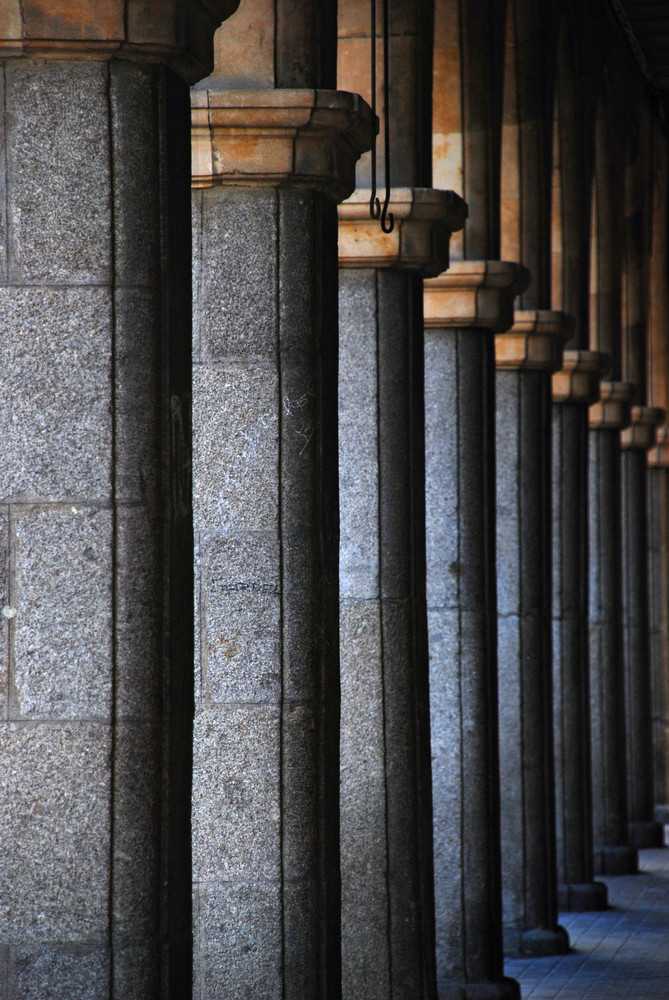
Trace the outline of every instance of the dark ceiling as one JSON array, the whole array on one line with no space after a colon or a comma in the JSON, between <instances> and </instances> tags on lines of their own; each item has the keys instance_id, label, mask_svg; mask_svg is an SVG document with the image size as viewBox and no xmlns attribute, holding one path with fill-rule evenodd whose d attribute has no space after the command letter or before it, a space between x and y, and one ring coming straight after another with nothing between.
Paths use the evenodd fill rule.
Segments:
<instances>
[{"instance_id":1,"label":"dark ceiling","mask_svg":"<svg viewBox=\"0 0 669 1000\"><path fill-rule=\"evenodd\" d=\"M622 0L622 5L626 11L640 46L645 56L652 77L657 86L669 95L669 0Z\"/></svg>"}]
</instances>

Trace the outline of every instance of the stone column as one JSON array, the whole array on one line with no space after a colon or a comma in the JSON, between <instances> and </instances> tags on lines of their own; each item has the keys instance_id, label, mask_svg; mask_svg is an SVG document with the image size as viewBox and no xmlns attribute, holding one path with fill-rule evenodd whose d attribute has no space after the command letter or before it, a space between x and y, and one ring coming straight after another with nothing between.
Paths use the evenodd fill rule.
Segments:
<instances>
[{"instance_id":1,"label":"stone column","mask_svg":"<svg viewBox=\"0 0 669 1000\"><path fill-rule=\"evenodd\" d=\"M604 883L593 881L593 863L589 678L588 661L587 594L588 579L587 490L587 461L588 405L599 397L599 381L607 358L596 351L565 350L562 368L552 375L552 451L553 543L552 556L554 761L555 765L558 899L559 910L595 910L607 908L607 889Z\"/></svg>"},{"instance_id":2,"label":"stone column","mask_svg":"<svg viewBox=\"0 0 669 1000\"><path fill-rule=\"evenodd\" d=\"M192 531L189 471L191 290L188 85L210 70L214 29L235 3L153 3L151 12L134 3L57 5L37 0L28 4L4 3L0 18L1 162L0 283L0 420L4 442L0 460L3 610L0 746L0 993L11 1000L190 996L190 776L192 708Z\"/></svg>"},{"instance_id":3,"label":"stone column","mask_svg":"<svg viewBox=\"0 0 669 1000\"><path fill-rule=\"evenodd\" d=\"M620 430L629 424L632 385L617 381L603 381L600 386L600 400L590 407L589 464L589 629L592 747L593 821L595 874L628 874L637 871L637 851L629 844L623 665L622 603L621 582Z\"/></svg>"},{"instance_id":4,"label":"stone column","mask_svg":"<svg viewBox=\"0 0 669 1000\"><path fill-rule=\"evenodd\" d=\"M550 373L560 367L568 321L564 313L544 310L516 311L512 329L496 335L497 563L500 714L501 834L502 851L504 943L507 954L524 955L562 954L568 949L567 933L557 924L557 882L555 862L555 800L553 754L550 565L551 510L550 501L551 470Z\"/></svg>"},{"instance_id":5,"label":"stone column","mask_svg":"<svg viewBox=\"0 0 669 1000\"><path fill-rule=\"evenodd\" d=\"M198 997L284 996L296 1000L340 997L339 818L338 814L339 748L336 202L353 191L356 159L370 139L369 108L356 95L328 90L278 89L192 92L196 326L194 330L194 516L198 549L199 645L196 699L193 810L195 977Z\"/></svg>"},{"instance_id":6,"label":"stone column","mask_svg":"<svg viewBox=\"0 0 669 1000\"><path fill-rule=\"evenodd\" d=\"M628 797L630 843L637 848L662 846L664 842L663 824L654 819L653 746L651 698L648 572L647 491L647 452L655 445L655 426L665 418L663 409L645 406L632 406L631 423L621 434L621 456L623 625Z\"/></svg>"},{"instance_id":7,"label":"stone column","mask_svg":"<svg viewBox=\"0 0 669 1000\"><path fill-rule=\"evenodd\" d=\"M669 631L667 627L669 603L669 427L665 424L656 430L656 445L648 454L648 506L650 617L650 641L652 696L653 759L655 818L664 824L669 823Z\"/></svg>"},{"instance_id":8,"label":"stone column","mask_svg":"<svg viewBox=\"0 0 669 1000\"><path fill-rule=\"evenodd\" d=\"M343 995L350 998L413 1000L434 998L434 919L432 869L428 674L425 596L423 431L422 284L420 273L437 274L447 264L450 232L463 226L467 206L455 194L425 189L393 189L391 203L396 228L388 235L369 216L369 193L362 190L339 208L340 307L339 398L341 539L340 546L340 635L342 689L341 774L342 939Z\"/></svg>"},{"instance_id":9,"label":"stone column","mask_svg":"<svg viewBox=\"0 0 669 1000\"><path fill-rule=\"evenodd\" d=\"M454 262L448 272L425 282L425 407L427 586L430 665L437 976L440 1000L518 998L519 984L503 976L499 810L496 629L495 604L494 331L507 328L513 322L513 296L529 276L518 265L496 261Z\"/></svg>"}]
</instances>

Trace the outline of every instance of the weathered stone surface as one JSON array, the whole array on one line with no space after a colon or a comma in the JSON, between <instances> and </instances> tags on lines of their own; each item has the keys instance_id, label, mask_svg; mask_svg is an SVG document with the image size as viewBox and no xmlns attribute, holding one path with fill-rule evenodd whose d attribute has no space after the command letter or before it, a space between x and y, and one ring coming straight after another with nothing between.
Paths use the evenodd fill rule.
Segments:
<instances>
[{"instance_id":1,"label":"weathered stone surface","mask_svg":"<svg viewBox=\"0 0 669 1000\"><path fill-rule=\"evenodd\" d=\"M109 63L109 99L111 115L110 153L113 157L114 269L117 286L154 286L159 282L160 254L160 220L159 187L154 183L159 152L159 124L155 109L159 99L155 69L119 60Z\"/></svg>"},{"instance_id":2,"label":"weathered stone surface","mask_svg":"<svg viewBox=\"0 0 669 1000\"><path fill-rule=\"evenodd\" d=\"M195 260L206 260L206 267L200 266L194 286L194 306L195 326L200 342L200 361L221 361L232 358L273 360L277 349L277 309L276 282L277 278L278 196L272 188L240 189L194 192L194 215L200 215L200 247L196 249ZM239 232L244 232L244 240L239 239Z\"/></svg>"},{"instance_id":3,"label":"weathered stone surface","mask_svg":"<svg viewBox=\"0 0 669 1000\"><path fill-rule=\"evenodd\" d=\"M158 406L160 387L158 383L160 299L156 291L140 288L117 288L114 295L114 351L115 355L114 384L114 455L115 459L114 482L117 499L154 503L159 485L157 481L157 460L160 430Z\"/></svg>"},{"instance_id":4,"label":"weathered stone surface","mask_svg":"<svg viewBox=\"0 0 669 1000\"><path fill-rule=\"evenodd\" d=\"M90 947L33 950L22 946L15 951L10 981L12 992L10 996L28 1000L40 1000L55 995L56 991L72 1000L108 1000L109 954L106 949L94 949Z\"/></svg>"},{"instance_id":5,"label":"weathered stone surface","mask_svg":"<svg viewBox=\"0 0 669 1000\"><path fill-rule=\"evenodd\" d=\"M6 102L12 113L6 124L9 218L9 276L16 283L91 284L109 282L112 250L111 232L109 123L107 66L102 62L18 61L6 64Z\"/></svg>"},{"instance_id":6,"label":"weathered stone surface","mask_svg":"<svg viewBox=\"0 0 669 1000\"><path fill-rule=\"evenodd\" d=\"M17 512L15 525L16 563L13 599L17 614L13 620L15 635L14 692L12 714L26 718L108 717L111 706L112 665L111 542L111 511L83 507L30 508ZM67 547L63 546L63 537L69 538Z\"/></svg>"},{"instance_id":7,"label":"weathered stone surface","mask_svg":"<svg viewBox=\"0 0 669 1000\"><path fill-rule=\"evenodd\" d=\"M157 942L155 938L151 945L144 947L131 945L124 947L117 945L114 954L114 988L116 995L124 1000L144 1000L148 997L157 995L160 988L158 980L158 964L156 960Z\"/></svg>"},{"instance_id":8,"label":"weathered stone surface","mask_svg":"<svg viewBox=\"0 0 669 1000\"><path fill-rule=\"evenodd\" d=\"M195 937L196 943L194 996L199 1000L216 1000L220 997L232 997L249 1000L255 997L279 997L282 991L282 944L280 914L282 905L279 883L256 878L246 884L220 882L198 887L195 915Z\"/></svg>"},{"instance_id":9,"label":"weathered stone surface","mask_svg":"<svg viewBox=\"0 0 669 1000\"><path fill-rule=\"evenodd\" d=\"M109 408L111 301L107 288L54 289L2 288L0 292L0 327L4 331L0 348L0 393L5 402L0 413L0 431L4 444L0 461L0 495L7 498L38 498L60 500L67 497L106 500L110 493L111 435Z\"/></svg>"},{"instance_id":10,"label":"weathered stone surface","mask_svg":"<svg viewBox=\"0 0 669 1000\"><path fill-rule=\"evenodd\" d=\"M66 940L72 943L98 941L102 944L107 934L110 836L110 727L88 723L37 726L4 722L0 727L0 824L3 830L3 864L0 870L0 924L6 939L24 943Z\"/></svg>"},{"instance_id":11,"label":"weathered stone surface","mask_svg":"<svg viewBox=\"0 0 669 1000\"><path fill-rule=\"evenodd\" d=\"M264 532L224 536L209 533L202 538L201 586L202 602L201 624L204 688L205 697L215 702L243 701L274 704L279 700L281 685L281 653L280 550L278 536Z\"/></svg>"},{"instance_id":12,"label":"weathered stone surface","mask_svg":"<svg viewBox=\"0 0 669 1000\"><path fill-rule=\"evenodd\" d=\"M194 735L193 822L193 865L195 881L227 879L248 885L256 880L278 879L281 871L279 770L280 766L280 724L278 711L275 707L245 705L202 709L196 713Z\"/></svg>"},{"instance_id":13,"label":"weathered stone surface","mask_svg":"<svg viewBox=\"0 0 669 1000\"><path fill-rule=\"evenodd\" d=\"M195 366L193 377L194 442L193 499L195 525L199 529L210 527L231 531L278 531L278 472L277 451L279 427L277 374L268 368ZM235 413L234 423L229 420L228 413Z\"/></svg>"},{"instance_id":14,"label":"weathered stone surface","mask_svg":"<svg viewBox=\"0 0 669 1000\"><path fill-rule=\"evenodd\" d=\"M13 612L9 602L9 508L0 506L0 719L5 719L8 710L9 682L9 654L12 629Z\"/></svg>"}]
</instances>

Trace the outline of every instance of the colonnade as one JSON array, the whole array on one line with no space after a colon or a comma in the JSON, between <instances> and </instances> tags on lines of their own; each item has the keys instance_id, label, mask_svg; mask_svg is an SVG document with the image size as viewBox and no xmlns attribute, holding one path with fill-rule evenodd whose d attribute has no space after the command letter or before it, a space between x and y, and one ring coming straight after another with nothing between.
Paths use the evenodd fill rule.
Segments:
<instances>
[{"instance_id":1,"label":"colonnade","mask_svg":"<svg viewBox=\"0 0 669 1000\"><path fill-rule=\"evenodd\" d=\"M570 947L558 910L605 908L607 891L596 875L635 872L639 847L660 843L669 807L669 303L666 130L623 35L602 0L386 0L373 29L368 1L162 0L153 5L85 2L54 14L45 0L1 4L0 306L2 614L0 757L0 997L336 1000L517 1000L519 984L504 976L503 955L557 955Z\"/></svg>"}]
</instances>

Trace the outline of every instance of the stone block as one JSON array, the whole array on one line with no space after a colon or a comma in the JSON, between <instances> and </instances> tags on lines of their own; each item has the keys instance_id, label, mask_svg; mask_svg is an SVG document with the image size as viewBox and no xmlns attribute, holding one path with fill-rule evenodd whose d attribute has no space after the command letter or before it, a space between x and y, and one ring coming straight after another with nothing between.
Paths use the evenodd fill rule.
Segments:
<instances>
[{"instance_id":1,"label":"stone block","mask_svg":"<svg viewBox=\"0 0 669 1000\"><path fill-rule=\"evenodd\" d=\"M379 501L377 383L376 283L373 271L364 270L357 272L342 270L340 275L339 430L340 532L340 583L342 596L346 598L373 598L379 595L379 550L378 531Z\"/></svg>"},{"instance_id":2,"label":"stone block","mask_svg":"<svg viewBox=\"0 0 669 1000\"><path fill-rule=\"evenodd\" d=\"M161 779L161 734L158 724L124 722L117 724L114 743L114 861L112 895L114 933L117 939L147 946L158 941L160 920L160 829L159 822Z\"/></svg>"},{"instance_id":3,"label":"stone block","mask_svg":"<svg viewBox=\"0 0 669 1000\"><path fill-rule=\"evenodd\" d=\"M201 543L201 613L204 695L215 702L235 702L239 701L277 703L281 693L281 652L280 545L277 535L263 532L224 536L212 533L204 536Z\"/></svg>"},{"instance_id":4,"label":"stone block","mask_svg":"<svg viewBox=\"0 0 669 1000\"><path fill-rule=\"evenodd\" d=\"M320 194L297 187L279 189L278 242L279 263L278 280L279 319L281 338L281 353L285 364L305 364L313 368L316 352L323 349L323 344L318 341L334 329L325 321L329 308L336 308L335 284L330 282L329 276L337 273L337 261L334 254L326 261L324 255L323 215L331 212L332 226L336 227L336 208ZM336 342L331 345L336 353Z\"/></svg>"},{"instance_id":5,"label":"stone block","mask_svg":"<svg viewBox=\"0 0 669 1000\"><path fill-rule=\"evenodd\" d=\"M8 705L9 661L10 642L13 631L13 610L9 603L9 564L10 552L9 529L9 508L0 506L0 719L4 719L7 715Z\"/></svg>"},{"instance_id":6,"label":"stone block","mask_svg":"<svg viewBox=\"0 0 669 1000\"><path fill-rule=\"evenodd\" d=\"M196 530L215 528L222 531L278 531L279 483L278 456L279 416L278 411L278 378L275 372L266 368L250 370L244 368L197 365L193 375L193 505Z\"/></svg>"},{"instance_id":7,"label":"stone block","mask_svg":"<svg viewBox=\"0 0 669 1000\"><path fill-rule=\"evenodd\" d=\"M221 997L233 997L237 1000L254 1000L258 997L279 997L282 993L282 903L279 882L265 882L259 878L243 883L219 883L199 888L195 938L199 943L196 960L194 996L199 1000L216 1000Z\"/></svg>"},{"instance_id":8,"label":"stone block","mask_svg":"<svg viewBox=\"0 0 669 1000\"><path fill-rule=\"evenodd\" d=\"M34 949L20 947L15 950L11 980L13 991L11 996L21 1000L44 1000L49 997L65 997L69 1000L107 1000L109 993L109 954L106 948L93 949L89 947Z\"/></svg>"},{"instance_id":9,"label":"stone block","mask_svg":"<svg viewBox=\"0 0 669 1000\"><path fill-rule=\"evenodd\" d=\"M116 606L115 639L116 643L115 690L115 709L117 718L154 719L158 717L161 697L162 633L163 629L161 579L159 562L160 544L160 525L152 521L145 507L125 505L117 508L115 567Z\"/></svg>"},{"instance_id":10,"label":"stone block","mask_svg":"<svg viewBox=\"0 0 669 1000\"><path fill-rule=\"evenodd\" d=\"M194 727L193 830L193 868L195 882L216 879L233 880L237 883L279 878L281 867L280 842L280 723L278 707L243 705L211 708L197 712Z\"/></svg>"},{"instance_id":11,"label":"stone block","mask_svg":"<svg viewBox=\"0 0 669 1000\"><path fill-rule=\"evenodd\" d=\"M117 947L114 956L114 995L125 1000L145 1000L149 997L159 996L160 990L160 984L159 980L160 972L158 952L158 940L156 936L153 947L149 946L141 947L134 944L124 947Z\"/></svg>"},{"instance_id":12,"label":"stone block","mask_svg":"<svg viewBox=\"0 0 669 1000\"><path fill-rule=\"evenodd\" d=\"M3 832L3 848L0 869L0 921L5 939L22 943L67 940L72 943L104 942L107 936L110 839L110 726L76 722L66 725L38 725L3 723L0 727L0 826ZM47 990L34 997L50 995Z\"/></svg>"},{"instance_id":13,"label":"stone block","mask_svg":"<svg viewBox=\"0 0 669 1000\"><path fill-rule=\"evenodd\" d=\"M282 537L283 576L282 581L283 590L282 599L282 655L283 693L286 700L313 702L317 697L323 651L323 626L321 592L324 570L320 556L320 537L316 527L310 531L297 528L293 531L283 531Z\"/></svg>"},{"instance_id":14,"label":"stone block","mask_svg":"<svg viewBox=\"0 0 669 1000\"><path fill-rule=\"evenodd\" d=\"M0 1000L9 1000L9 982L8 982L10 970L10 952L9 947L0 945Z\"/></svg>"},{"instance_id":15,"label":"stone block","mask_svg":"<svg viewBox=\"0 0 669 1000\"><path fill-rule=\"evenodd\" d=\"M7 206L7 195L6 191L7 181L6 168L0 169L0 280L4 285L8 280L7 263L8 227ZM4 73L0 76L0 144L4 150L6 146L5 97L5 80ZM4 38L10 38L11 24L6 23L8 12L5 8L0 15L0 35ZM18 21L19 37L21 28L20 19L20 13L17 9L16 14Z\"/></svg>"},{"instance_id":16,"label":"stone block","mask_svg":"<svg viewBox=\"0 0 669 1000\"><path fill-rule=\"evenodd\" d=\"M15 283L94 284L109 282L112 245L109 237L111 224L108 74L106 63L100 61L12 60L6 66L6 106L12 110L6 121L6 151L8 176L9 228L9 279Z\"/></svg>"},{"instance_id":17,"label":"stone block","mask_svg":"<svg viewBox=\"0 0 669 1000\"><path fill-rule=\"evenodd\" d=\"M143 66L120 60L112 60L109 65L109 95L111 110L111 140L114 167L113 186L114 210L114 267L117 286L157 286L160 278L160 208L158 119L155 111L158 100L157 67Z\"/></svg>"},{"instance_id":18,"label":"stone block","mask_svg":"<svg viewBox=\"0 0 669 1000\"><path fill-rule=\"evenodd\" d=\"M15 634L12 716L26 718L50 718L95 717L108 720L111 709L112 687L112 526L110 510L82 507L20 508L15 516L14 531L15 539L13 597L16 617L12 619Z\"/></svg>"},{"instance_id":19,"label":"stone block","mask_svg":"<svg viewBox=\"0 0 669 1000\"><path fill-rule=\"evenodd\" d=\"M317 865L319 856L319 845L317 841L318 826L315 820L315 809L320 797L319 780L319 735L316 713L313 708L296 705L286 705L283 710L282 743L282 863L285 878L303 884Z\"/></svg>"},{"instance_id":20,"label":"stone block","mask_svg":"<svg viewBox=\"0 0 669 1000\"><path fill-rule=\"evenodd\" d=\"M115 318L115 393L114 404L115 426L115 488L118 499L155 503L160 471L160 417L158 401L160 397L159 375L160 325L161 304L158 293L148 289L123 289L116 289L114 298Z\"/></svg>"},{"instance_id":21,"label":"stone block","mask_svg":"<svg viewBox=\"0 0 669 1000\"><path fill-rule=\"evenodd\" d=\"M4 331L0 345L0 394L4 402L0 414L0 437L4 443L0 456L0 497L59 500L70 497L98 501L109 498L111 477L110 361L111 339L111 304L109 292L104 288L0 289L0 328Z\"/></svg>"},{"instance_id":22,"label":"stone block","mask_svg":"<svg viewBox=\"0 0 669 1000\"><path fill-rule=\"evenodd\" d=\"M319 479L323 462L319 438L319 388L312 370L307 365L289 366L283 365L281 373L281 496L282 526L289 530L310 529L322 516Z\"/></svg>"},{"instance_id":23,"label":"stone block","mask_svg":"<svg viewBox=\"0 0 669 1000\"><path fill-rule=\"evenodd\" d=\"M196 307L200 314L200 356L202 361L220 361L232 358L262 358L267 360L276 359L278 337L276 253L277 229L277 194L270 188L236 188L214 187L202 193L202 233L199 254L198 287L194 290Z\"/></svg>"},{"instance_id":24,"label":"stone block","mask_svg":"<svg viewBox=\"0 0 669 1000\"><path fill-rule=\"evenodd\" d=\"M286 991L286 996L301 997L314 997L318 995L319 987L319 971L322 961L323 943L322 938L324 919L320 911L322 897L316 882L313 877L297 884L288 881L284 883L283 896L284 910L285 970L285 982L291 986Z\"/></svg>"}]
</instances>

